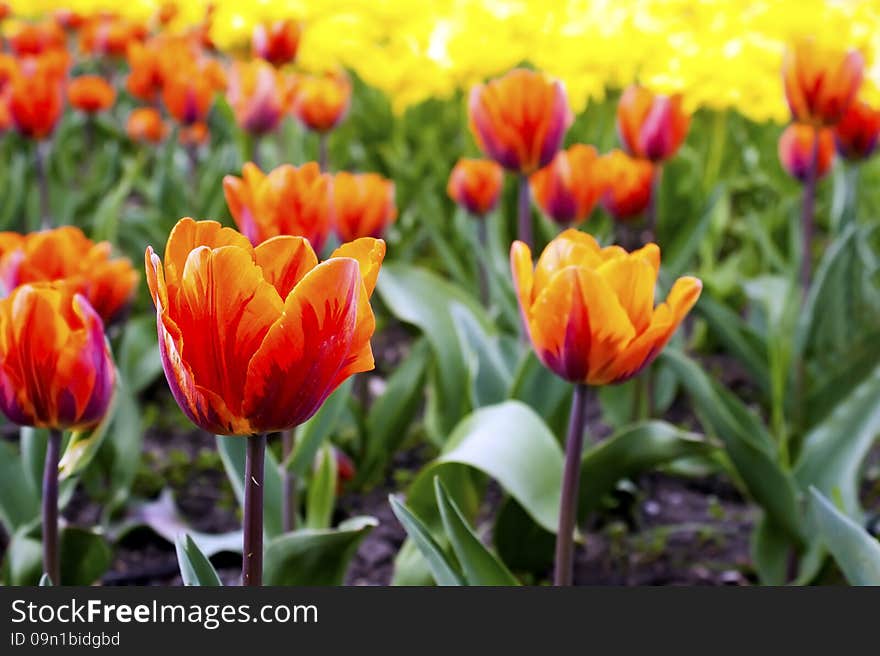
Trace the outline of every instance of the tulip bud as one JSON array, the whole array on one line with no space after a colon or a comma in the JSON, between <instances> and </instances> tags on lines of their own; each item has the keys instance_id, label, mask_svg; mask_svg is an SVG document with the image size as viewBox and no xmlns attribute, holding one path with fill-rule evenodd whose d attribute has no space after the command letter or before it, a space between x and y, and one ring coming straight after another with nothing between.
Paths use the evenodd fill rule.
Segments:
<instances>
[{"instance_id":1,"label":"tulip bud","mask_svg":"<svg viewBox=\"0 0 880 656\"><path fill-rule=\"evenodd\" d=\"M600 158L599 165L602 182L602 190L600 200L603 208L616 219L621 220L633 219L645 211L651 201L655 172L655 166L648 160L634 158L619 150L614 150Z\"/></svg>"},{"instance_id":2,"label":"tulip bud","mask_svg":"<svg viewBox=\"0 0 880 656\"><path fill-rule=\"evenodd\" d=\"M56 60L48 55L43 55L29 62L27 68L22 64L10 83L9 108L11 117L16 129L24 136L38 140L45 139L52 134L63 112L64 103L62 71L58 68Z\"/></svg>"},{"instance_id":3,"label":"tulip bud","mask_svg":"<svg viewBox=\"0 0 880 656\"><path fill-rule=\"evenodd\" d=\"M297 118L307 129L321 133L329 132L343 121L349 111L351 96L351 83L343 73L318 76L300 76L295 84L292 111Z\"/></svg>"},{"instance_id":4,"label":"tulip bud","mask_svg":"<svg viewBox=\"0 0 880 656\"><path fill-rule=\"evenodd\" d=\"M347 242L363 237L381 238L388 226L397 218L397 209L395 203L395 187L393 182L377 174L354 174L342 172L332 177L330 184L331 193L330 220L342 242Z\"/></svg>"},{"instance_id":5,"label":"tulip bud","mask_svg":"<svg viewBox=\"0 0 880 656\"><path fill-rule=\"evenodd\" d=\"M597 203L602 187L598 155L594 147L581 144L576 144L568 149L560 151L549 165L539 170L530 177L530 185L534 199L545 214L557 223L566 224L582 221L588 217Z\"/></svg>"},{"instance_id":6,"label":"tulip bud","mask_svg":"<svg viewBox=\"0 0 880 656\"><path fill-rule=\"evenodd\" d=\"M69 84L67 90L68 100L73 107L87 114L94 114L111 108L115 100L116 92L112 85L103 78L95 75L84 75L73 79Z\"/></svg>"},{"instance_id":7,"label":"tulip bud","mask_svg":"<svg viewBox=\"0 0 880 656\"><path fill-rule=\"evenodd\" d=\"M238 124L245 131L255 135L261 135L274 131L280 123L286 109L284 84L282 79L271 65L260 59L253 59L247 62L236 61L232 66L227 93L227 97Z\"/></svg>"},{"instance_id":8,"label":"tulip bud","mask_svg":"<svg viewBox=\"0 0 880 656\"><path fill-rule=\"evenodd\" d=\"M492 160L472 159L461 158L455 165L450 175L447 186L447 193L452 200L476 217L483 217L494 209L498 202L503 183L503 168Z\"/></svg>"},{"instance_id":9,"label":"tulip bud","mask_svg":"<svg viewBox=\"0 0 880 656\"><path fill-rule=\"evenodd\" d=\"M846 159L856 161L868 159L874 152L880 135L880 112L863 102L857 101L851 105L838 124L834 126L833 133L838 153Z\"/></svg>"},{"instance_id":10,"label":"tulip bud","mask_svg":"<svg viewBox=\"0 0 880 656\"><path fill-rule=\"evenodd\" d=\"M647 89L637 86L629 86L622 95L617 110L617 127L619 136L625 148L631 155L657 162L668 159L675 155L685 138L689 129L690 117L683 109L681 95L656 95Z\"/></svg>"},{"instance_id":11,"label":"tulip bud","mask_svg":"<svg viewBox=\"0 0 880 656\"><path fill-rule=\"evenodd\" d=\"M154 108L148 107L134 109L129 116L126 125L126 133L131 140L143 143L151 143L155 144L161 142L164 138L167 132L167 127L163 121L160 112Z\"/></svg>"},{"instance_id":12,"label":"tulip bud","mask_svg":"<svg viewBox=\"0 0 880 656\"><path fill-rule=\"evenodd\" d=\"M830 170L834 155L834 142L832 131L827 128L817 128L811 125L796 123L787 127L779 139L778 150L779 157L783 167L789 175L804 183L808 181L815 154L817 158L816 171L816 179L822 179ZM815 143L818 134L818 145Z\"/></svg>"},{"instance_id":13,"label":"tulip bud","mask_svg":"<svg viewBox=\"0 0 880 656\"><path fill-rule=\"evenodd\" d=\"M810 39L799 42L786 52L783 62L782 73L786 97L793 119L798 122L819 125L831 125L838 122L856 97L864 75L864 59L860 52L853 50L846 52L835 51L823 47Z\"/></svg>"},{"instance_id":14,"label":"tulip bud","mask_svg":"<svg viewBox=\"0 0 880 656\"><path fill-rule=\"evenodd\" d=\"M298 22L291 20L280 20L269 24L258 24L254 29L252 40L252 51L255 56L263 59L275 66L280 66L295 61L301 35L301 27Z\"/></svg>"}]
</instances>

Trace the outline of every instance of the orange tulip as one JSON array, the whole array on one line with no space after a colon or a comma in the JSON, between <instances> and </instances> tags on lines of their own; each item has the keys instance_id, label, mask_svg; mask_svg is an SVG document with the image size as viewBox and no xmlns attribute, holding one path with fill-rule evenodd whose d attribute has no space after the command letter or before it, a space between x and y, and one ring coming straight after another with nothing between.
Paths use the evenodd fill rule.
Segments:
<instances>
[{"instance_id":1,"label":"orange tulip","mask_svg":"<svg viewBox=\"0 0 880 656\"><path fill-rule=\"evenodd\" d=\"M295 116L307 129L321 133L329 132L344 120L349 110L352 90L348 79L342 72L317 76L302 76L298 78L295 88L292 108Z\"/></svg>"},{"instance_id":2,"label":"orange tulip","mask_svg":"<svg viewBox=\"0 0 880 656\"><path fill-rule=\"evenodd\" d=\"M503 170L501 166L490 160L461 158L455 165L450 175L447 186L447 193L452 200L475 216L484 216L493 210L497 204L503 183Z\"/></svg>"},{"instance_id":3,"label":"orange tulip","mask_svg":"<svg viewBox=\"0 0 880 656\"><path fill-rule=\"evenodd\" d=\"M237 122L242 129L254 135L261 135L274 131L280 123L287 106L286 90L284 81L271 65L261 59L253 59L247 62L237 61L232 65L227 92L227 98L233 110Z\"/></svg>"},{"instance_id":4,"label":"orange tulip","mask_svg":"<svg viewBox=\"0 0 880 656\"><path fill-rule=\"evenodd\" d=\"M484 85L477 85L471 91L468 105L470 129L483 153L508 170L528 175L550 163L562 144L565 134L573 120L562 83L539 73L523 69L516 69Z\"/></svg>"},{"instance_id":5,"label":"orange tulip","mask_svg":"<svg viewBox=\"0 0 880 656\"><path fill-rule=\"evenodd\" d=\"M346 242L363 237L380 238L385 230L397 218L397 209L395 203L395 188L393 182L377 174L354 174L342 172L333 176L331 184L331 221L341 241Z\"/></svg>"},{"instance_id":6,"label":"orange tulip","mask_svg":"<svg viewBox=\"0 0 880 656\"><path fill-rule=\"evenodd\" d=\"M245 236L210 220L198 222L184 217L170 233L163 260L148 247L145 257L148 284L156 307L160 352L168 383L181 409L197 426L219 435L251 435L290 429L311 417L331 392L349 376L374 367L370 340L376 324L369 302L386 248L382 240L364 239L343 245L321 265L306 239L289 236L275 237L254 248Z\"/></svg>"},{"instance_id":7,"label":"orange tulip","mask_svg":"<svg viewBox=\"0 0 880 656\"><path fill-rule=\"evenodd\" d=\"M40 140L44 139L52 134L62 114L64 102L63 87L63 79L55 69L54 62L42 58L30 61L27 66L22 65L11 81L9 94L9 111L16 129L23 135L30 138Z\"/></svg>"},{"instance_id":8,"label":"orange tulip","mask_svg":"<svg viewBox=\"0 0 880 656\"><path fill-rule=\"evenodd\" d=\"M22 235L10 232L0 233L0 287L7 293L24 284L50 281L61 282L88 299L91 305L108 324L122 315L133 298L138 277L128 258L111 258L112 246L107 242L94 243L77 227L65 226L59 228Z\"/></svg>"},{"instance_id":9,"label":"orange tulip","mask_svg":"<svg viewBox=\"0 0 880 656\"><path fill-rule=\"evenodd\" d=\"M175 72L167 71L163 78L163 85L162 99L169 113L180 123L186 126L204 122L214 102L217 93L225 87L225 75L217 60L203 58L203 59L185 64L181 63Z\"/></svg>"},{"instance_id":10,"label":"orange tulip","mask_svg":"<svg viewBox=\"0 0 880 656\"><path fill-rule=\"evenodd\" d=\"M815 152L817 157L816 179L822 178L830 171L835 149L832 131L828 128L817 128L811 125L796 123L786 127L779 140L778 151L780 162L788 174L805 184L808 179ZM816 137L818 133L818 145L816 145Z\"/></svg>"},{"instance_id":11,"label":"orange tulip","mask_svg":"<svg viewBox=\"0 0 880 656\"><path fill-rule=\"evenodd\" d=\"M280 20L267 24L258 24L254 30L252 40L252 51L255 57L262 58L275 66L279 66L295 61L301 35L301 27L298 22L291 20Z\"/></svg>"},{"instance_id":12,"label":"orange tulip","mask_svg":"<svg viewBox=\"0 0 880 656\"><path fill-rule=\"evenodd\" d=\"M861 101L857 101L851 105L838 124L834 126L833 132L838 154L847 159L855 161L867 159L872 155L877 145L880 134L880 111Z\"/></svg>"},{"instance_id":13,"label":"orange tulip","mask_svg":"<svg viewBox=\"0 0 880 656\"><path fill-rule=\"evenodd\" d=\"M146 43L134 42L128 46L127 55L127 60L129 68L129 73L126 80L126 88L133 97L148 103L152 103L158 98L162 88L162 75L160 63L160 54L156 47L150 42Z\"/></svg>"},{"instance_id":14,"label":"orange tulip","mask_svg":"<svg viewBox=\"0 0 880 656\"><path fill-rule=\"evenodd\" d=\"M671 158L677 151L686 137L690 123L690 117L682 107L682 98L680 94L670 96L654 94L646 88L634 85L627 88L622 95L617 110L617 127L620 138L627 151L632 155L658 162Z\"/></svg>"},{"instance_id":15,"label":"orange tulip","mask_svg":"<svg viewBox=\"0 0 880 656\"><path fill-rule=\"evenodd\" d=\"M67 90L68 100L73 107L88 114L94 114L111 108L115 100L116 92L112 85L103 78L96 75L84 75L73 79L69 84Z\"/></svg>"},{"instance_id":16,"label":"orange tulip","mask_svg":"<svg viewBox=\"0 0 880 656\"><path fill-rule=\"evenodd\" d=\"M69 288L49 283L22 285L0 303L0 408L12 422L22 425L60 429L86 429L100 422L109 407L115 380L115 370L100 317L81 294L73 294Z\"/></svg>"},{"instance_id":17,"label":"orange tulip","mask_svg":"<svg viewBox=\"0 0 880 656\"><path fill-rule=\"evenodd\" d=\"M782 73L786 96L794 121L819 125L830 125L838 122L857 95L864 73L864 59L860 52L853 50L846 52L828 50L809 40L799 42L786 52L783 62Z\"/></svg>"},{"instance_id":18,"label":"orange tulip","mask_svg":"<svg viewBox=\"0 0 880 656\"><path fill-rule=\"evenodd\" d=\"M330 231L328 181L314 161L298 167L286 164L274 169L267 176L255 164L248 162L243 168L241 178L229 175L224 178L223 184L227 205L239 229L255 246L277 235L301 236L308 239L313 249L318 252L322 250Z\"/></svg>"},{"instance_id":19,"label":"orange tulip","mask_svg":"<svg viewBox=\"0 0 880 656\"><path fill-rule=\"evenodd\" d=\"M530 185L534 199L545 214L558 223L563 224L582 221L587 218L595 206L602 190L602 179L599 174L599 158L595 147L581 144L577 144L558 152L550 164L530 176Z\"/></svg>"},{"instance_id":20,"label":"orange tulip","mask_svg":"<svg viewBox=\"0 0 880 656\"><path fill-rule=\"evenodd\" d=\"M147 30L145 25L116 16L108 15L100 15L89 20L80 29L79 47L81 51L95 56L118 57L124 57L131 43L144 40L147 35Z\"/></svg>"},{"instance_id":21,"label":"orange tulip","mask_svg":"<svg viewBox=\"0 0 880 656\"><path fill-rule=\"evenodd\" d=\"M666 301L654 308L654 294L660 263L660 250L654 243L629 254L617 245L601 248L591 235L572 229L563 232L546 247L533 270L530 250L523 242L513 242L510 255L514 282L524 322L536 353L545 366L567 381L591 385L602 385L626 381L640 372L659 354L700 295L702 284L696 277L682 277L675 282Z\"/></svg>"},{"instance_id":22,"label":"orange tulip","mask_svg":"<svg viewBox=\"0 0 880 656\"><path fill-rule=\"evenodd\" d=\"M649 160L636 159L619 150L614 150L599 159L599 168L602 181L601 203L604 209L616 219L623 220L634 218L646 210L651 200L655 168Z\"/></svg>"},{"instance_id":23,"label":"orange tulip","mask_svg":"<svg viewBox=\"0 0 880 656\"><path fill-rule=\"evenodd\" d=\"M167 127L163 121L160 112L153 107L134 109L129 116L126 125L126 133L131 140L144 143L158 143L163 140L167 132Z\"/></svg>"},{"instance_id":24,"label":"orange tulip","mask_svg":"<svg viewBox=\"0 0 880 656\"><path fill-rule=\"evenodd\" d=\"M54 50L64 50L66 46L66 37L64 32L55 22L47 20L36 23L22 23L8 39L8 43L12 52L19 57L39 55Z\"/></svg>"}]
</instances>

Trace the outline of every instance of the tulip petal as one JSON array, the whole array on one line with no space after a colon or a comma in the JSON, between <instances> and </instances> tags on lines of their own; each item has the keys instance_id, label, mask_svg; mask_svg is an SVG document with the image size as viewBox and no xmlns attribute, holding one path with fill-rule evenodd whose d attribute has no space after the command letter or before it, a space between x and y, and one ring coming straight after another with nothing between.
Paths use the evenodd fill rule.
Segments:
<instances>
[{"instance_id":1,"label":"tulip petal","mask_svg":"<svg viewBox=\"0 0 880 656\"><path fill-rule=\"evenodd\" d=\"M325 399L341 381L339 375L349 358L358 319L357 293L362 287L357 261L346 258L335 258L320 264L310 271L287 297L282 315L271 327L249 364L242 411L259 431L282 430L301 423L311 417Z\"/></svg>"},{"instance_id":2,"label":"tulip petal","mask_svg":"<svg viewBox=\"0 0 880 656\"><path fill-rule=\"evenodd\" d=\"M511 245L510 262L514 286L516 291L523 317L528 326L527 315L533 301L534 270L529 247L525 242L516 241Z\"/></svg>"},{"instance_id":3,"label":"tulip petal","mask_svg":"<svg viewBox=\"0 0 880 656\"><path fill-rule=\"evenodd\" d=\"M290 292L303 277L318 264L318 260L308 240L303 237L293 236L277 236L262 243L254 249L255 262L263 269L263 276L265 280L274 286L282 300L286 298Z\"/></svg>"},{"instance_id":4,"label":"tulip petal","mask_svg":"<svg viewBox=\"0 0 880 656\"><path fill-rule=\"evenodd\" d=\"M537 296L559 270L567 266L576 265L595 267L601 263L603 250L592 235L575 229L569 229L564 231L546 247L539 258L535 267L534 278L534 290L533 295Z\"/></svg>"},{"instance_id":5,"label":"tulip petal","mask_svg":"<svg viewBox=\"0 0 880 656\"><path fill-rule=\"evenodd\" d=\"M628 316L637 334L641 333L647 328L651 321L654 307L654 291L657 275L649 262L642 258L633 256L608 261L597 270L613 290Z\"/></svg>"},{"instance_id":6,"label":"tulip petal","mask_svg":"<svg viewBox=\"0 0 880 656\"><path fill-rule=\"evenodd\" d=\"M248 239L238 232L230 228L223 227L220 223L213 221L195 221L188 217L180 220L170 232L165 251L164 260L165 277L169 288L174 288L180 279L189 254L198 247L203 246L214 248L230 245L237 246L251 253L252 247Z\"/></svg>"},{"instance_id":7,"label":"tulip petal","mask_svg":"<svg viewBox=\"0 0 880 656\"><path fill-rule=\"evenodd\" d=\"M369 298L374 290L378 277L380 269L386 250L386 245L383 240L372 238L361 238L342 245L331 254L331 258L351 258L358 262L361 277L363 281Z\"/></svg>"}]
</instances>

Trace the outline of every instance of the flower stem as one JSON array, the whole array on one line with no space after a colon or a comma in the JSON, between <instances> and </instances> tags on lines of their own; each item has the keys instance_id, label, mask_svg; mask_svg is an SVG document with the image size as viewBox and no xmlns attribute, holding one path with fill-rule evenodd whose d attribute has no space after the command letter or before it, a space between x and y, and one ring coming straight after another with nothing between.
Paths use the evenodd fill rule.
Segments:
<instances>
[{"instance_id":1,"label":"flower stem","mask_svg":"<svg viewBox=\"0 0 880 656\"><path fill-rule=\"evenodd\" d=\"M557 535L554 586L568 586L572 584L573 574L574 529L576 520L581 460L586 414L586 403L588 395L588 386L578 383L574 389L567 441L562 486L558 530Z\"/></svg>"},{"instance_id":2,"label":"flower stem","mask_svg":"<svg viewBox=\"0 0 880 656\"><path fill-rule=\"evenodd\" d=\"M530 194L528 178L526 175L520 175L518 182L518 239L528 245L530 250L534 250L533 230L530 201Z\"/></svg>"},{"instance_id":3,"label":"flower stem","mask_svg":"<svg viewBox=\"0 0 880 656\"><path fill-rule=\"evenodd\" d=\"M811 277L811 267L812 245L815 223L814 211L817 181L819 142L818 130L814 127L812 154L809 166L808 176L804 188L801 221L802 235L802 246L800 276L800 280L804 297L808 294Z\"/></svg>"},{"instance_id":4,"label":"flower stem","mask_svg":"<svg viewBox=\"0 0 880 656\"><path fill-rule=\"evenodd\" d=\"M46 167L43 143L39 141L34 141L34 163L38 184L40 204L41 220L41 229L48 229L52 227L48 178Z\"/></svg>"},{"instance_id":5,"label":"flower stem","mask_svg":"<svg viewBox=\"0 0 880 656\"><path fill-rule=\"evenodd\" d=\"M487 226L488 216L480 216L475 218L477 226L478 249L477 256L479 279L479 286L480 296L483 306L488 309L491 303L488 268L488 260L489 256Z\"/></svg>"},{"instance_id":6,"label":"flower stem","mask_svg":"<svg viewBox=\"0 0 880 656\"><path fill-rule=\"evenodd\" d=\"M247 437L243 531L243 553L242 586L258 587L262 585L263 545L263 488L266 434L257 434Z\"/></svg>"},{"instance_id":7,"label":"flower stem","mask_svg":"<svg viewBox=\"0 0 880 656\"><path fill-rule=\"evenodd\" d=\"M42 505L43 557L44 572L49 576L53 585L60 585L60 561L58 531L58 473L61 439L62 435L60 430L50 428L46 453L43 476Z\"/></svg>"},{"instance_id":8,"label":"flower stem","mask_svg":"<svg viewBox=\"0 0 880 656\"><path fill-rule=\"evenodd\" d=\"M321 172L328 172L329 161L328 142L328 137L327 133L319 133L318 138L318 161Z\"/></svg>"},{"instance_id":9,"label":"flower stem","mask_svg":"<svg viewBox=\"0 0 880 656\"><path fill-rule=\"evenodd\" d=\"M296 478L293 473L288 470L287 463L294 449L296 428L292 428L281 432L282 446L282 460L281 464L282 470L282 514L283 532L290 532L296 528L297 520L297 499Z\"/></svg>"},{"instance_id":10,"label":"flower stem","mask_svg":"<svg viewBox=\"0 0 880 656\"><path fill-rule=\"evenodd\" d=\"M645 227L642 241L642 245L656 241L658 205L661 174L662 174L661 164L658 162L655 166L651 184L651 191L649 201L645 213Z\"/></svg>"}]
</instances>

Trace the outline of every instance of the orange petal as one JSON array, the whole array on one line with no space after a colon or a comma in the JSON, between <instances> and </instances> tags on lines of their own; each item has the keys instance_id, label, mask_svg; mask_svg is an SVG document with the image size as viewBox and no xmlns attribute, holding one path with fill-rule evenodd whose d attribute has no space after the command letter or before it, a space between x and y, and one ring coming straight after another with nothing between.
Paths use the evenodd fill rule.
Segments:
<instances>
[{"instance_id":1,"label":"orange petal","mask_svg":"<svg viewBox=\"0 0 880 656\"><path fill-rule=\"evenodd\" d=\"M526 242L516 241L511 245L510 258L510 263L514 285L523 317L528 326L528 315L533 299L533 291L534 273L530 250Z\"/></svg>"},{"instance_id":2,"label":"orange petal","mask_svg":"<svg viewBox=\"0 0 880 656\"><path fill-rule=\"evenodd\" d=\"M595 267L601 262L601 249L595 239L587 233L574 229L569 229L564 231L546 247L539 258L535 267L533 295L537 296L558 270L567 266L576 265Z\"/></svg>"},{"instance_id":3,"label":"orange petal","mask_svg":"<svg viewBox=\"0 0 880 656\"><path fill-rule=\"evenodd\" d=\"M386 250L385 242L381 239L367 238L361 238L342 245L332 253L331 258L352 258L358 262L361 276L365 286L368 298L371 296L376 284L381 266Z\"/></svg>"},{"instance_id":4,"label":"orange petal","mask_svg":"<svg viewBox=\"0 0 880 656\"><path fill-rule=\"evenodd\" d=\"M287 429L308 420L341 381L339 375L350 356L357 325L357 294L362 285L357 262L347 258L335 258L319 264L304 277L285 301L283 313L270 329L249 364L245 389L243 411L255 428L263 432Z\"/></svg>"},{"instance_id":5,"label":"orange petal","mask_svg":"<svg viewBox=\"0 0 880 656\"><path fill-rule=\"evenodd\" d=\"M654 307L654 292L657 274L650 263L644 258L633 255L608 261L597 269L614 292L627 314L637 334L642 333L650 324Z\"/></svg>"},{"instance_id":6,"label":"orange petal","mask_svg":"<svg viewBox=\"0 0 880 656\"><path fill-rule=\"evenodd\" d=\"M248 239L233 229L224 227L216 221L196 221L187 217L180 219L171 231L167 242L164 256L165 276L169 288L175 288L181 277L184 266L191 251L200 246L206 246L210 248L218 248L222 246L231 245L237 246L251 253L252 247Z\"/></svg>"},{"instance_id":7,"label":"orange petal","mask_svg":"<svg viewBox=\"0 0 880 656\"><path fill-rule=\"evenodd\" d=\"M254 249L255 262L263 269L263 276L265 280L274 286L282 300L286 298L290 292L305 275L318 264L317 258L308 240L303 237L283 236L277 236L262 243Z\"/></svg>"}]
</instances>

